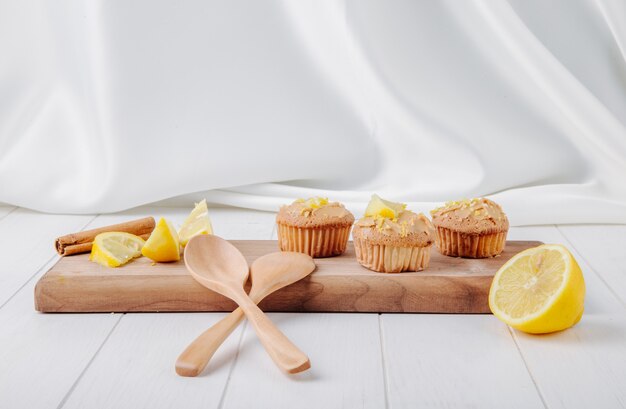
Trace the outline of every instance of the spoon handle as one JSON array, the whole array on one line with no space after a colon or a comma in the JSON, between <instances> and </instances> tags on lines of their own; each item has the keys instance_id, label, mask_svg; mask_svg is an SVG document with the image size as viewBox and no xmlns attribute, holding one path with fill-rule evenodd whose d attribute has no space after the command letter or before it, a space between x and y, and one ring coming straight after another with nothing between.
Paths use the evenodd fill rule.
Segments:
<instances>
[{"instance_id":1,"label":"spoon handle","mask_svg":"<svg viewBox=\"0 0 626 409\"><path fill-rule=\"evenodd\" d=\"M235 300L239 305L254 328L261 342L268 353L277 366L285 372L292 374L298 373L306 370L310 368L310 363L309 358L292 343L272 322L254 302L243 292L237 295Z\"/></svg>"},{"instance_id":2,"label":"spoon handle","mask_svg":"<svg viewBox=\"0 0 626 409\"><path fill-rule=\"evenodd\" d=\"M181 376L194 377L202 372L214 354L221 345L240 323L245 316L241 308L237 308L232 312L197 337L181 354L176 361L175 368L177 374Z\"/></svg>"}]
</instances>

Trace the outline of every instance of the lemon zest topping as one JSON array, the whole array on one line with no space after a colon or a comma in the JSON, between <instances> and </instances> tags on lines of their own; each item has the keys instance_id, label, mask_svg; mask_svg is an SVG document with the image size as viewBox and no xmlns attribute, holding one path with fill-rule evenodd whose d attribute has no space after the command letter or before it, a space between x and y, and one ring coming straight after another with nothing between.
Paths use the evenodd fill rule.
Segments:
<instances>
[{"instance_id":1,"label":"lemon zest topping","mask_svg":"<svg viewBox=\"0 0 626 409\"><path fill-rule=\"evenodd\" d=\"M294 203L298 203L303 204L304 208L300 209L300 215L307 217L312 216L313 210L318 209L329 204L329 199L325 197L314 197L305 200L301 198L295 200Z\"/></svg>"}]
</instances>

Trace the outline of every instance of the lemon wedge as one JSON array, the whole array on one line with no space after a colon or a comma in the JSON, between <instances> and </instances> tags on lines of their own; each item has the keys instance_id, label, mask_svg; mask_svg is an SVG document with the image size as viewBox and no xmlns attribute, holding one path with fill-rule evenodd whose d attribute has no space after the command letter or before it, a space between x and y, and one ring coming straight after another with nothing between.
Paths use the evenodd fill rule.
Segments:
<instances>
[{"instance_id":1,"label":"lemon wedge","mask_svg":"<svg viewBox=\"0 0 626 409\"><path fill-rule=\"evenodd\" d=\"M406 204L393 202L385 200L375 194L373 194L365 212L365 217L379 217L391 219L395 219L398 217L399 213L406 209Z\"/></svg>"},{"instance_id":2,"label":"lemon wedge","mask_svg":"<svg viewBox=\"0 0 626 409\"><path fill-rule=\"evenodd\" d=\"M140 252L145 256L157 262L167 262L180 260L180 247L178 234L172 224L164 218L160 218L160 219Z\"/></svg>"},{"instance_id":3,"label":"lemon wedge","mask_svg":"<svg viewBox=\"0 0 626 409\"><path fill-rule=\"evenodd\" d=\"M212 225L208 213L206 201L204 198L201 202L197 203L192 211L185 220L178 233L181 245L185 246L192 237L203 234L213 234Z\"/></svg>"},{"instance_id":4,"label":"lemon wedge","mask_svg":"<svg viewBox=\"0 0 626 409\"><path fill-rule=\"evenodd\" d=\"M495 316L512 327L528 333L547 333L562 330L573 326L581 319L584 309L585 283L580 267L568 249L561 245L550 245L546 244L520 252L503 265L496 274L492 282L489 295L489 306Z\"/></svg>"},{"instance_id":5,"label":"lemon wedge","mask_svg":"<svg viewBox=\"0 0 626 409\"><path fill-rule=\"evenodd\" d=\"M97 235L94 239L90 256L90 260L107 267L117 267L122 265L137 257L141 256L141 250L145 243L142 238L132 234L124 232L105 232Z\"/></svg>"}]
</instances>

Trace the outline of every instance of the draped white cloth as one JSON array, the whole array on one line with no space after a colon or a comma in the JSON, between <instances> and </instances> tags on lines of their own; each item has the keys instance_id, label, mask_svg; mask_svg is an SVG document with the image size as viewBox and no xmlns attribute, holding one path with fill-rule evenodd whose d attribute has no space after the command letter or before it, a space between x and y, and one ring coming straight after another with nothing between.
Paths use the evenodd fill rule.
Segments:
<instances>
[{"instance_id":1,"label":"draped white cloth","mask_svg":"<svg viewBox=\"0 0 626 409\"><path fill-rule=\"evenodd\" d=\"M513 224L604 222L626 223L626 2L619 0L516 0L512 1L318 0L185 0L181 1L149 0L20 1L0 0L0 201L47 212L111 212L177 196L167 203L187 203L202 196L215 203L270 210L297 197L320 195L345 202L358 215L373 192L423 211L445 200L488 195L503 205Z\"/></svg>"}]
</instances>

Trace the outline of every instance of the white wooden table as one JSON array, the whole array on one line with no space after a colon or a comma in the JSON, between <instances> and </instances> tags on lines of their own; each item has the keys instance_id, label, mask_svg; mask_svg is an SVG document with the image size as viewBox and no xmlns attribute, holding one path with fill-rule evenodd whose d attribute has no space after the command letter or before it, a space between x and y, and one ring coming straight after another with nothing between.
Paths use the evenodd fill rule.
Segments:
<instances>
[{"instance_id":1,"label":"white wooden table","mask_svg":"<svg viewBox=\"0 0 626 409\"><path fill-rule=\"evenodd\" d=\"M37 280L57 259L52 243L55 237L68 232L110 224L145 215L165 216L180 224L189 209L141 208L115 215L79 216L41 214L20 208L0 207L0 408L186 408L413 408L417 407L456 408L626 408L626 226L543 226L511 229L509 239L526 239L565 244L573 251L584 272L587 286L586 312L581 322L572 329L552 335L530 336L511 329L490 315L275 313L270 317L311 358L312 370L290 378L278 371L262 349L250 327L243 324L217 353L203 377L179 378L174 371L174 359L197 334L223 317L223 313L43 314L33 311L33 289ZM228 239L275 239L274 214L230 209L212 209L211 215L216 233Z\"/></svg>"}]
</instances>

